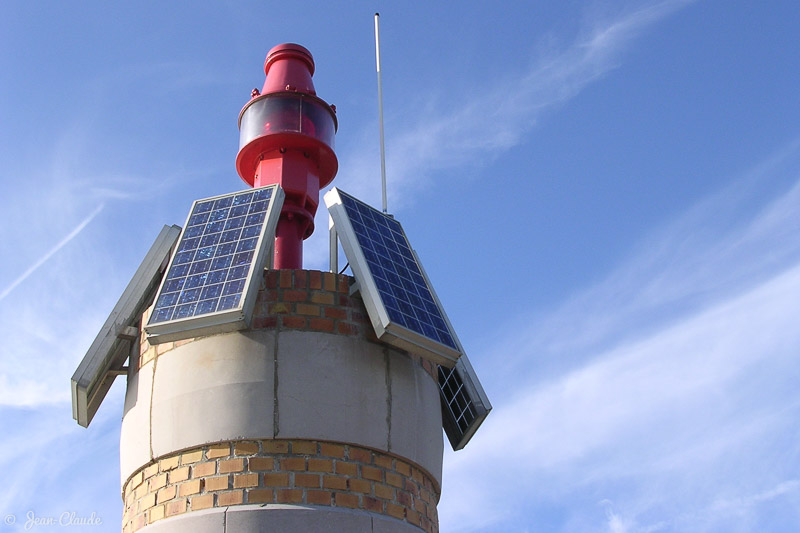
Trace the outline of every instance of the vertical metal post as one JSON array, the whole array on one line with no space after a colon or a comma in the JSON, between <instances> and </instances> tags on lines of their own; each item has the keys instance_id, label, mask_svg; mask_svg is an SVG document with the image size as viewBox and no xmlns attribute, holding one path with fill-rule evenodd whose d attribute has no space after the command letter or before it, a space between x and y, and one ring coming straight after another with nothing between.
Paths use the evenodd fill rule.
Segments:
<instances>
[{"instance_id":1,"label":"vertical metal post","mask_svg":"<svg viewBox=\"0 0 800 533\"><path fill-rule=\"evenodd\" d=\"M380 55L379 20L379 13L375 13L374 17L376 50L376 63L378 87L379 113L380 146L381 166L382 192L382 205L383 213L387 213L387 194L385 160L384 125L383 112L382 81Z\"/></svg>"}]
</instances>

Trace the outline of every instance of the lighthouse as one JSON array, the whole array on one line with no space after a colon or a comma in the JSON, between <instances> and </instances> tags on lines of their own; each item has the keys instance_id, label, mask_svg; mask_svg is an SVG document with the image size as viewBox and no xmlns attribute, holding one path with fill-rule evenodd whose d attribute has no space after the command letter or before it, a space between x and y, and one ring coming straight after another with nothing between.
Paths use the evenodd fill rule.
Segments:
<instances>
[{"instance_id":1,"label":"lighthouse","mask_svg":"<svg viewBox=\"0 0 800 533\"><path fill-rule=\"evenodd\" d=\"M235 167L248 188L193 202L183 227L165 225L72 378L73 417L87 427L116 376L127 377L120 443L120 489L124 507L122 532L251 532L272 531L438 532L437 504L442 488L443 431L455 450L464 447L492 408L400 222L335 187L324 196L333 232L345 252L353 274L303 269L303 242L313 231L321 190L331 184L339 169L333 142L338 127L335 109L317 96L312 79L315 67L311 52L298 44L281 44L268 52L264 67L266 77L262 90L254 89L239 116L240 143Z\"/></svg>"}]
</instances>

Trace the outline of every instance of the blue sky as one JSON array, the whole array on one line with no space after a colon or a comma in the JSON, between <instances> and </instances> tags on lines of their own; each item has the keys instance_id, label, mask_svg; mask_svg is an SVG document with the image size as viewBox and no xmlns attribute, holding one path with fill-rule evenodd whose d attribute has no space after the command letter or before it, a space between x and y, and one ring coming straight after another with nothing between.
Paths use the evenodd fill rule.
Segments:
<instances>
[{"instance_id":1,"label":"blue sky","mask_svg":"<svg viewBox=\"0 0 800 533\"><path fill-rule=\"evenodd\" d=\"M795 2L662 1L417 4L269 2L72 3L11 1L0 3L0 258L0 469L0 514L17 516L17 531L29 510L38 516L97 513L111 531L120 521L118 444L124 382L119 379L88 430L71 420L69 378L163 224L182 224L192 200L244 188L235 171L238 111L263 79L263 57L275 43L297 42L312 50L318 95L337 106L339 174L333 184L379 207L380 187L372 14L380 10L390 209L405 226L496 409L464 451L446 453L440 515L442 531L667 532L784 532L800 524L800 363L800 58L796 48L800 10ZM305 267L326 269L326 233L319 230L305 245ZM316 227L327 227L323 208Z\"/></svg>"}]
</instances>

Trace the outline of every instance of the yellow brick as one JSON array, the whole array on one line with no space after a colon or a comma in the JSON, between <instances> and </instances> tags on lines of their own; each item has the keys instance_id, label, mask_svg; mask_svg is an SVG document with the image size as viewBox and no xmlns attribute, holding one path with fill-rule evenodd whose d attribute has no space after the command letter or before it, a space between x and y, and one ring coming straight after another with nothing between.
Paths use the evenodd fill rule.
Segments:
<instances>
[{"instance_id":1,"label":"yellow brick","mask_svg":"<svg viewBox=\"0 0 800 533\"><path fill-rule=\"evenodd\" d=\"M163 519L165 515L165 505L159 505L159 506L152 508L149 513L149 522L151 523L158 520Z\"/></svg>"},{"instance_id":2,"label":"yellow brick","mask_svg":"<svg viewBox=\"0 0 800 533\"><path fill-rule=\"evenodd\" d=\"M214 445L210 446L206 453L206 458L210 459L230 456L230 444L222 444Z\"/></svg>"},{"instance_id":3,"label":"yellow brick","mask_svg":"<svg viewBox=\"0 0 800 533\"><path fill-rule=\"evenodd\" d=\"M244 467L244 460L240 458L241 459L233 459L220 461L219 466L219 473L222 474L224 473L239 472L243 471Z\"/></svg>"},{"instance_id":4,"label":"yellow brick","mask_svg":"<svg viewBox=\"0 0 800 533\"><path fill-rule=\"evenodd\" d=\"M303 441L292 441L292 453L299 455L317 455L317 446L315 442Z\"/></svg>"},{"instance_id":5,"label":"yellow brick","mask_svg":"<svg viewBox=\"0 0 800 533\"><path fill-rule=\"evenodd\" d=\"M165 459L160 460L160 469L162 473L166 471L171 470L179 466L180 456L175 456Z\"/></svg>"},{"instance_id":6,"label":"yellow brick","mask_svg":"<svg viewBox=\"0 0 800 533\"><path fill-rule=\"evenodd\" d=\"M205 479L204 482L205 490L208 491L227 490L229 487L229 480L227 474L226 476L210 477Z\"/></svg>"},{"instance_id":7,"label":"yellow brick","mask_svg":"<svg viewBox=\"0 0 800 533\"><path fill-rule=\"evenodd\" d=\"M184 498L180 500L174 501L167 504L166 512L167 516L172 516L186 512L187 502Z\"/></svg>"},{"instance_id":8,"label":"yellow brick","mask_svg":"<svg viewBox=\"0 0 800 533\"><path fill-rule=\"evenodd\" d=\"M258 443L254 442L239 442L234 444L234 455L252 455L258 453L259 449Z\"/></svg>"},{"instance_id":9,"label":"yellow brick","mask_svg":"<svg viewBox=\"0 0 800 533\"><path fill-rule=\"evenodd\" d=\"M334 296L332 293L324 292L314 292L312 294L311 301L318 304L331 305L334 303Z\"/></svg>"},{"instance_id":10,"label":"yellow brick","mask_svg":"<svg viewBox=\"0 0 800 533\"><path fill-rule=\"evenodd\" d=\"M157 345L156 348L156 354L160 356L161 355L166 352L173 349L174 347L174 342L165 342L167 343L162 343Z\"/></svg>"},{"instance_id":11,"label":"yellow brick","mask_svg":"<svg viewBox=\"0 0 800 533\"><path fill-rule=\"evenodd\" d=\"M192 466L192 478L196 479L197 478L204 477L212 475L216 472L216 462L208 462L196 464Z\"/></svg>"},{"instance_id":12,"label":"yellow brick","mask_svg":"<svg viewBox=\"0 0 800 533\"><path fill-rule=\"evenodd\" d=\"M177 486L173 485L172 486L166 487L157 492L157 503L160 504L172 499L176 496L177 490Z\"/></svg>"},{"instance_id":13,"label":"yellow brick","mask_svg":"<svg viewBox=\"0 0 800 533\"><path fill-rule=\"evenodd\" d=\"M167 482L167 473L162 473L150 479L149 484L151 491L154 491L165 486Z\"/></svg>"},{"instance_id":14,"label":"yellow brick","mask_svg":"<svg viewBox=\"0 0 800 533\"><path fill-rule=\"evenodd\" d=\"M140 368L154 360L156 353L155 347L149 347L142 355L140 359Z\"/></svg>"},{"instance_id":15,"label":"yellow brick","mask_svg":"<svg viewBox=\"0 0 800 533\"><path fill-rule=\"evenodd\" d=\"M147 479L158 473L158 463L151 465L144 469L143 474L144 479Z\"/></svg>"},{"instance_id":16,"label":"yellow brick","mask_svg":"<svg viewBox=\"0 0 800 533\"><path fill-rule=\"evenodd\" d=\"M203 451L198 449L197 451L181 454L181 464L185 465L197 462L202 460L203 456Z\"/></svg>"},{"instance_id":17,"label":"yellow brick","mask_svg":"<svg viewBox=\"0 0 800 533\"><path fill-rule=\"evenodd\" d=\"M132 477L128 484L128 488L131 490L135 489L137 487L142 483L143 479L143 473L144 472L140 471Z\"/></svg>"},{"instance_id":18,"label":"yellow brick","mask_svg":"<svg viewBox=\"0 0 800 533\"><path fill-rule=\"evenodd\" d=\"M143 512L148 509L155 505L156 493L149 493L139 500L139 507L138 512Z\"/></svg>"},{"instance_id":19,"label":"yellow brick","mask_svg":"<svg viewBox=\"0 0 800 533\"><path fill-rule=\"evenodd\" d=\"M205 509L213 507L213 501L214 494L206 494L201 496L196 496L191 499L191 507L192 511Z\"/></svg>"},{"instance_id":20,"label":"yellow brick","mask_svg":"<svg viewBox=\"0 0 800 533\"><path fill-rule=\"evenodd\" d=\"M252 473L248 474L235 475L233 484L234 488L254 487L258 486L258 474Z\"/></svg>"},{"instance_id":21,"label":"yellow brick","mask_svg":"<svg viewBox=\"0 0 800 533\"><path fill-rule=\"evenodd\" d=\"M317 305L300 303L296 303L296 310L297 314L309 316L320 316L320 307Z\"/></svg>"},{"instance_id":22,"label":"yellow brick","mask_svg":"<svg viewBox=\"0 0 800 533\"><path fill-rule=\"evenodd\" d=\"M175 483L187 480L189 478L190 466L185 466L169 472L168 478L170 483Z\"/></svg>"},{"instance_id":23,"label":"yellow brick","mask_svg":"<svg viewBox=\"0 0 800 533\"><path fill-rule=\"evenodd\" d=\"M243 503L243 497L244 491L236 491L226 492L218 494L218 505L220 506L235 505Z\"/></svg>"},{"instance_id":24,"label":"yellow brick","mask_svg":"<svg viewBox=\"0 0 800 533\"><path fill-rule=\"evenodd\" d=\"M262 443L262 447L265 453L288 453L288 441L278 440L263 440Z\"/></svg>"},{"instance_id":25,"label":"yellow brick","mask_svg":"<svg viewBox=\"0 0 800 533\"><path fill-rule=\"evenodd\" d=\"M274 493L272 489L259 489L257 490L252 490L248 491L248 503L270 503L273 501L273 497Z\"/></svg>"},{"instance_id":26,"label":"yellow brick","mask_svg":"<svg viewBox=\"0 0 800 533\"><path fill-rule=\"evenodd\" d=\"M193 480L181 484L179 487L179 496L187 496L199 493L202 487L202 480Z\"/></svg>"}]
</instances>

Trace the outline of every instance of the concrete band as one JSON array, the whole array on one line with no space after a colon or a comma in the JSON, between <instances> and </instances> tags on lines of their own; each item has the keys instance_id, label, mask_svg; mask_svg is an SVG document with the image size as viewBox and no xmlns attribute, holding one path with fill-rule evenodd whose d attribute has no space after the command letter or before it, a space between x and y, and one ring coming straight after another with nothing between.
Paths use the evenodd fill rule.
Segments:
<instances>
[{"instance_id":1,"label":"concrete band","mask_svg":"<svg viewBox=\"0 0 800 533\"><path fill-rule=\"evenodd\" d=\"M307 528L310 519L330 526L341 523L337 531L438 531L438 521L436 508L441 490L431 476L420 468L398 457L354 445L308 440L269 440L212 444L162 458L137 471L124 486L123 532L132 533L146 527L148 531L161 529L147 527L164 519L211 509L226 510L243 506L240 511L275 511L255 517L239 514L237 519L262 524L259 528L242 530L257 531L264 527L274 531L284 530L277 526L284 523L286 532L298 527ZM192 531L224 531L215 524L223 518L208 511L180 521L167 520L171 525L168 531L180 524Z\"/></svg>"}]
</instances>

